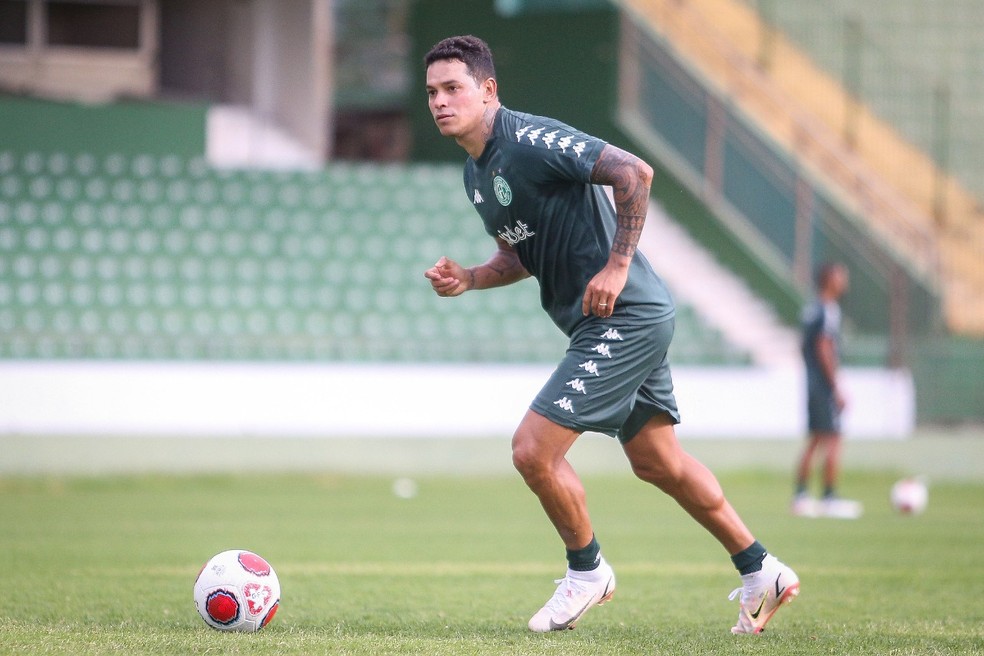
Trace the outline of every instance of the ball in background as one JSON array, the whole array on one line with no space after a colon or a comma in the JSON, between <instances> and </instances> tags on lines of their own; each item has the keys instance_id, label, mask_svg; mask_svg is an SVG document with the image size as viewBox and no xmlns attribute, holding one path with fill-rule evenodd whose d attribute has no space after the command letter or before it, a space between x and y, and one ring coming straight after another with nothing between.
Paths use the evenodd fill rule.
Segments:
<instances>
[{"instance_id":1,"label":"ball in background","mask_svg":"<svg viewBox=\"0 0 984 656\"><path fill-rule=\"evenodd\" d=\"M924 480L918 477L910 477L898 481L892 486L890 497L893 508L901 514L912 515L918 515L924 511L928 502L928 489Z\"/></svg>"},{"instance_id":2,"label":"ball in background","mask_svg":"<svg viewBox=\"0 0 984 656\"><path fill-rule=\"evenodd\" d=\"M392 489L394 495L403 499L411 499L417 496L418 490L418 485L412 478L398 478L393 482Z\"/></svg>"},{"instance_id":3,"label":"ball in background","mask_svg":"<svg viewBox=\"0 0 984 656\"><path fill-rule=\"evenodd\" d=\"M194 585L194 598L197 610L205 622L214 629L225 631L255 632L267 625L278 610L281 591L277 574L265 559L250 551L235 549L221 552L208 560L199 573Z\"/></svg>"}]
</instances>

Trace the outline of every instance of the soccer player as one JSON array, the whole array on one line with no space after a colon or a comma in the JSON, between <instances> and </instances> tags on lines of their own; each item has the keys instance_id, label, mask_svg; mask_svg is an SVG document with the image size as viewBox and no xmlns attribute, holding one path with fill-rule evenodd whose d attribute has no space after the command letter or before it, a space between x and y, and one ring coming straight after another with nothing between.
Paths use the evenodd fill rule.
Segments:
<instances>
[{"instance_id":1,"label":"soccer player","mask_svg":"<svg viewBox=\"0 0 984 656\"><path fill-rule=\"evenodd\" d=\"M485 263L467 268L444 255L424 274L439 297L447 297L510 284L533 275L539 283L542 307L570 340L569 349L522 419L512 439L512 462L538 499L566 548L568 569L552 597L530 618L529 629L536 632L569 629L592 607L611 599L616 587L613 569L603 558L588 515L583 485L565 455L583 431L601 432L619 439L635 474L671 496L725 547L742 578L740 612L733 633L759 633L783 602L792 600L800 589L797 575L764 549L728 503L714 474L680 447L673 427L679 420L666 353L674 330L674 307L666 287L636 248L647 212L653 168L634 155L555 120L510 110L500 104L492 55L486 43L475 36L456 36L440 41L425 56L428 105L440 133L455 140L468 153L464 174L465 191L497 247ZM614 208L601 187L613 188Z\"/></svg>"},{"instance_id":2,"label":"soccer player","mask_svg":"<svg viewBox=\"0 0 984 656\"><path fill-rule=\"evenodd\" d=\"M839 352L841 325L841 313L838 301L849 287L849 273L844 265L837 263L826 263L819 268L816 278L817 296L804 310L802 318L802 353L805 366L807 389L808 441L798 463L795 494L792 505L792 514L808 517L823 516L853 520L862 514L863 508L859 502L838 497L835 491L839 476L842 445L841 417L846 401L839 383ZM810 476L815 460L823 460L823 494L819 503L808 493Z\"/></svg>"}]
</instances>

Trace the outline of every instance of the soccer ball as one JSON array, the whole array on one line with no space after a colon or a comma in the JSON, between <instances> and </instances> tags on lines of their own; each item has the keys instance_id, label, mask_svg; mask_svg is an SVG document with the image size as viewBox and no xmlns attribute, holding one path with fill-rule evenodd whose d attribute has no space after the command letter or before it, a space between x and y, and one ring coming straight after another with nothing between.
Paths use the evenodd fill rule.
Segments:
<instances>
[{"instance_id":1,"label":"soccer ball","mask_svg":"<svg viewBox=\"0 0 984 656\"><path fill-rule=\"evenodd\" d=\"M893 508L900 513L915 515L924 511L928 501L928 490L925 482L919 478L911 477L900 480L893 485L890 497Z\"/></svg>"},{"instance_id":2,"label":"soccer ball","mask_svg":"<svg viewBox=\"0 0 984 656\"><path fill-rule=\"evenodd\" d=\"M265 559L249 551L236 549L221 552L208 560L199 573L193 588L196 608L206 624L215 629L225 631L255 632L267 625L278 610L281 591L277 574Z\"/></svg>"}]
</instances>

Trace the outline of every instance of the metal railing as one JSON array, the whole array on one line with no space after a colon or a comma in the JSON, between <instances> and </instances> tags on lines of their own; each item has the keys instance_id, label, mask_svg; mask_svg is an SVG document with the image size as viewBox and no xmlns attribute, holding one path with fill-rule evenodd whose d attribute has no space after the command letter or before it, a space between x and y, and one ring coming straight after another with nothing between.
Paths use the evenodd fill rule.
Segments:
<instances>
[{"instance_id":1,"label":"metal railing","mask_svg":"<svg viewBox=\"0 0 984 656\"><path fill-rule=\"evenodd\" d=\"M878 239L884 246L904 259L905 265L912 270L931 288L938 288L940 280L940 259L932 219L918 207L891 188L834 134L775 86L755 63L734 49L715 27L684 0L648 0L623 3L638 20L629 21L638 34L645 34L655 22L662 33L648 36L669 41L698 55L705 70L693 71L717 91L722 106L735 106L769 126L769 135L784 141L783 146L797 158L795 164L813 184L832 194L853 214L865 217ZM810 270L802 262L794 261L793 267L796 271ZM704 178L713 182L715 162L707 162L711 175ZM626 42L626 52L638 51L638 47ZM721 152L716 150L709 144L708 153ZM629 42L630 34L622 36ZM631 100L632 91L625 95Z\"/></svg>"},{"instance_id":2,"label":"metal railing","mask_svg":"<svg viewBox=\"0 0 984 656\"><path fill-rule=\"evenodd\" d=\"M859 275L858 293L848 300L867 329L889 333L889 365L904 365L911 336L939 329L942 278L940 254L932 219L889 186L824 125L780 91L744 53L737 52L722 35L684 0L624 0L619 69L619 118L626 130L653 152L727 226L732 234L775 276L794 283L805 296L810 291L815 259L844 258Z\"/></svg>"}]
</instances>

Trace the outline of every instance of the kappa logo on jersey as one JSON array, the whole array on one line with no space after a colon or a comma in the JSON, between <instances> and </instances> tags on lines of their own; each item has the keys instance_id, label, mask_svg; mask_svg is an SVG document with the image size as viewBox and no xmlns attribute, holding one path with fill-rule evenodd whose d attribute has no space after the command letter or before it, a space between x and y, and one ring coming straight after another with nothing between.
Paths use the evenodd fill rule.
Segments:
<instances>
[{"instance_id":1,"label":"kappa logo on jersey","mask_svg":"<svg viewBox=\"0 0 984 656\"><path fill-rule=\"evenodd\" d=\"M563 410L567 411L573 414L574 410L573 404L568 397L565 396L560 399L554 402L553 404L558 406Z\"/></svg>"},{"instance_id":2,"label":"kappa logo on jersey","mask_svg":"<svg viewBox=\"0 0 984 656\"><path fill-rule=\"evenodd\" d=\"M601 339L623 341L623 338L620 334L617 329L613 328L608 328L600 337Z\"/></svg>"},{"instance_id":3,"label":"kappa logo on jersey","mask_svg":"<svg viewBox=\"0 0 984 656\"><path fill-rule=\"evenodd\" d=\"M478 189L474 189L473 204L480 204L484 203L484 199L480 193Z\"/></svg>"},{"instance_id":4,"label":"kappa logo on jersey","mask_svg":"<svg viewBox=\"0 0 984 656\"><path fill-rule=\"evenodd\" d=\"M539 135L543 132L544 127L538 127L534 129L532 125L526 125L515 132L516 140L521 141L524 136L529 140L531 145L535 145L536 141L539 139Z\"/></svg>"},{"instance_id":5,"label":"kappa logo on jersey","mask_svg":"<svg viewBox=\"0 0 984 656\"><path fill-rule=\"evenodd\" d=\"M497 233L500 238L511 246L516 244L537 234L529 230L528 225L518 220L515 227L511 228L504 226L503 230Z\"/></svg>"},{"instance_id":6,"label":"kappa logo on jersey","mask_svg":"<svg viewBox=\"0 0 984 656\"><path fill-rule=\"evenodd\" d=\"M511 188L505 179L497 174L493 180L493 190L498 201L503 206L507 206L511 203L513 196Z\"/></svg>"},{"instance_id":7,"label":"kappa logo on jersey","mask_svg":"<svg viewBox=\"0 0 984 656\"><path fill-rule=\"evenodd\" d=\"M591 349L597 353L610 359L612 357L610 349L608 344L601 342Z\"/></svg>"},{"instance_id":8,"label":"kappa logo on jersey","mask_svg":"<svg viewBox=\"0 0 984 656\"><path fill-rule=\"evenodd\" d=\"M577 156L581 157L587 146L587 141L580 141L576 143L574 137L568 134L562 137L558 140L559 130L554 130L543 135L541 140L541 135L545 128L526 125L515 132L516 142L522 141L524 137L529 140L531 145L536 145L538 139L548 149L552 149L555 142L558 148L566 154L568 149L572 149Z\"/></svg>"},{"instance_id":9,"label":"kappa logo on jersey","mask_svg":"<svg viewBox=\"0 0 984 656\"><path fill-rule=\"evenodd\" d=\"M595 376L600 376L597 364L593 360L589 360L580 364L578 367Z\"/></svg>"},{"instance_id":10,"label":"kappa logo on jersey","mask_svg":"<svg viewBox=\"0 0 984 656\"><path fill-rule=\"evenodd\" d=\"M586 386L583 381L579 378L575 378L564 384L570 387L575 391L579 392L583 394L587 394L586 390Z\"/></svg>"}]
</instances>

